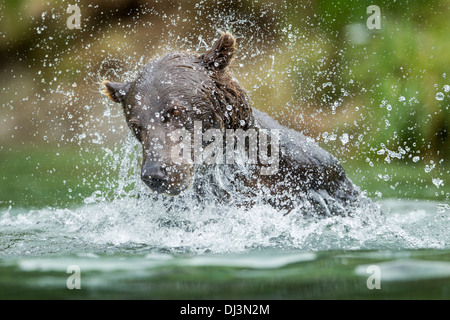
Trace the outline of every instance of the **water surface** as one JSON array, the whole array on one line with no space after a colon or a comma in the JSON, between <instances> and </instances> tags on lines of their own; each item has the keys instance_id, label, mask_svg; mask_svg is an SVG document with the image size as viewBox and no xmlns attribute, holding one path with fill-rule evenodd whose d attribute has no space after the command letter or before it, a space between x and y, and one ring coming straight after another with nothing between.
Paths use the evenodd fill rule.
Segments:
<instances>
[{"instance_id":1,"label":"water surface","mask_svg":"<svg viewBox=\"0 0 450 320\"><path fill-rule=\"evenodd\" d=\"M396 298L445 299L450 297L450 264L449 205L438 201L416 200L379 200L385 214L380 216L365 212L353 217L334 217L315 219L292 215L282 216L273 209L263 206L249 210L230 208L228 212L206 208L184 212L168 212L159 207L157 202L151 206L148 199L132 199L128 198L106 202L97 202L68 209L54 208L31 210L12 208L3 210L0 215L1 234L0 247L1 253L0 272L1 298L46 298L193 299L313 299ZM67 273L67 267L77 265L81 275L81 289L68 290L66 282L71 273ZM374 265L379 268L381 288L370 290L366 284L372 274L367 267Z\"/></svg>"}]
</instances>

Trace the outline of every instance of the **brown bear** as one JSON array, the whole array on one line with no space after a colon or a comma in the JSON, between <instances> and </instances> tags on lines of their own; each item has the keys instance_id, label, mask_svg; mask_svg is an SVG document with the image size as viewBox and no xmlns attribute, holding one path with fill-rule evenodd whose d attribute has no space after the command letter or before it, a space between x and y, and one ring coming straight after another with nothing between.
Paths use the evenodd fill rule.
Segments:
<instances>
[{"instance_id":1,"label":"brown bear","mask_svg":"<svg viewBox=\"0 0 450 320\"><path fill-rule=\"evenodd\" d=\"M349 179L336 158L300 133L282 126L266 114L252 107L248 95L227 70L235 51L235 39L230 33L223 33L211 48L202 54L188 53L170 53L145 65L135 80L127 83L115 83L107 80L103 81L103 93L122 106L127 123L132 132L142 145L143 155L141 170L141 180L154 192L175 196L185 192L194 184L194 190L201 192L202 185L211 184L217 190L218 200L233 198L233 192L246 194L246 205L251 205L253 197L258 196L275 207L289 211L302 206L306 214L313 212L327 215L348 213L347 208L360 199L360 191ZM228 172L236 171L230 182L235 186L232 192L220 183L202 180L196 187L196 177L215 167ZM248 169L244 174L232 158L239 150L247 155ZM202 157L201 153L209 150L208 157Z\"/></svg>"}]
</instances>

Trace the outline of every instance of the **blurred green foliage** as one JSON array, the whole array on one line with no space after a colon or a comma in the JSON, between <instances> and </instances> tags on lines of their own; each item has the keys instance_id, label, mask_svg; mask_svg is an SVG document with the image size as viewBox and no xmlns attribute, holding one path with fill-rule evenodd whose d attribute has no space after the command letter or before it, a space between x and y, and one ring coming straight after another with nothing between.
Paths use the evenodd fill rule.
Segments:
<instances>
[{"instance_id":1,"label":"blurred green foliage","mask_svg":"<svg viewBox=\"0 0 450 320\"><path fill-rule=\"evenodd\" d=\"M287 12L289 24L301 29L302 33L311 34L325 39L309 58L298 63L298 82L310 90L297 90L297 95L307 103L309 107L319 106L329 108L335 105L344 110L349 104L357 106L364 115L362 121L352 131L356 134L370 135L370 143L358 147L378 151L381 145L396 151L401 148L413 153L433 159L448 159L450 155L450 141L449 136L450 122L449 95L448 90L450 66L449 15L449 1L347 1L317 1L310 15L305 19L298 19L301 3L293 1ZM379 5L381 13L381 28L369 30L366 26L366 20L371 14L366 13L366 7L374 4ZM343 123L335 125L349 131L348 123ZM318 55L325 63L318 64L313 61ZM440 92L444 98L440 101L435 96ZM327 87L320 86L327 83L332 83ZM370 158L377 157L373 151ZM298 45L305 47L299 40Z\"/></svg>"}]
</instances>

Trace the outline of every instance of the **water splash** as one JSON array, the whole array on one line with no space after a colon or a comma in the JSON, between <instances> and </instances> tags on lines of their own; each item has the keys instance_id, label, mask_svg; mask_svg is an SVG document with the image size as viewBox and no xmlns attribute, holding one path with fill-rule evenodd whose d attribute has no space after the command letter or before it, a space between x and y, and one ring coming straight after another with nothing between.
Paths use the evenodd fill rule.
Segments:
<instances>
[{"instance_id":1,"label":"water splash","mask_svg":"<svg viewBox=\"0 0 450 320\"><path fill-rule=\"evenodd\" d=\"M54 140L58 144L74 144L88 154L92 145L99 145L103 156L96 160L102 167L100 187L84 200L84 205L73 208L51 208L27 211L13 208L1 211L2 239L0 243L3 254L28 254L51 253L69 249L84 250L112 248L111 250L167 250L173 252L239 252L262 247L271 247L325 250L341 249L446 247L450 242L444 227L448 226L448 220L435 214L435 204L421 203L426 209L417 210L385 201L392 210L385 218L379 215L377 209L362 203L354 208L352 216L319 219L307 219L297 212L284 216L258 199L251 210L216 202L199 205L193 194L187 194L179 200L167 199L152 194L139 178L140 146L128 132L120 109L100 97L97 88L103 78L124 81L133 79L146 61L168 52L183 50L202 51L207 47L218 30L231 29L239 42L235 72L237 78L244 82L250 94L259 94L259 107L274 111L273 107L264 105L267 98L280 105L274 114L279 118L292 119L307 128L309 113L313 119L327 113L341 117L345 110L344 130L350 133L341 133L338 127L317 129L330 149L336 144L348 153L361 146L356 155L374 167L374 155L386 156L384 165L405 158L404 148L396 145L397 135L385 138L395 145L383 144L376 148L370 134L403 122L393 119L399 101L405 107L411 106L396 86L391 86L392 98L380 97L386 117L377 122L367 124L372 117L371 105L361 105L358 100L381 83L374 82L373 88L366 88L356 67L364 59L345 62L341 57L361 49L356 46L340 47L315 25L322 24L315 16L305 16L304 26L290 24L289 8L299 16L307 6L284 4L286 12L275 5L265 4L244 14L232 6L227 10L209 6L208 1L199 1L189 13L207 18L187 21L182 9L173 14L142 7L141 16L154 16L165 28L147 44L133 42L156 29L159 24L134 18L132 23L113 27L110 23L95 30L102 34L105 47L86 41L79 47L59 47L55 60L43 59L35 76L46 87L34 97L24 97L35 109L31 121L36 130L33 134L47 143ZM363 25L355 23L356 27L342 43L362 44L370 40ZM72 55L74 83L61 83L65 55ZM215 180L232 193L234 186L217 174ZM48 116L52 120L49 129L36 129ZM436 172L435 163L425 166L425 173ZM437 188L443 185L443 180L436 178L432 181ZM49 29L45 26L35 28L39 35ZM435 97L439 102L444 99L444 93L438 92ZM49 110L39 107L44 101L50 104ZM257 22L261 16L267 17L263 26ZM440 205L439 212L448 210L448 206ZM5 105L13 111L15 101ZM420 148L411 146L410 156ZM134 45L144 47L142 51L133 50ZM294 97L286 97L284 92L294 92ZM424 158L414 155L414 164ZM42 42L50 47L52 38ZM390 180L389 175L383 174L381 179ZM66 40L76 39L76 35L69 35ZM446 84L443 89L446 94L450 88ZM8 110L8 118L15 120ZM42 20L49 19L43 12ZM121 31L125 35L118 41ZM279 40L271 34L279 34ZM437 227L428 229L427 224ZM406 115L414 113L408 109Z\"/></svg>"},{"instance_id":2,"label":"water splash","mask_svg":"<svg viewBox=\"0 0 450 320\"><path fill-rule=\"evenodd\" d=\"M169 211L164 199L135 199L127 198L106 202L100 202L71 209L63 209L49 208L27 212L12 209L1 213L2 237L0 244L2 255L34 255L70 252L155 252L176 254L235 253L266 249L295 249L312 251L329 250L407 249L430 248L448 248L450 237L447 231L450 226L450 221L444 213L449 208L437 203L419 203L412 201L382 201L387 213L384 217L361 211L359 217L331 217L319 219L311 219L296 215L280 216L279 212L268 206L261 205L249 210L232 207L218 207L214 204L189 210ZM21 234L20 240L16 235Z\"/></svg>"}]
</instances>

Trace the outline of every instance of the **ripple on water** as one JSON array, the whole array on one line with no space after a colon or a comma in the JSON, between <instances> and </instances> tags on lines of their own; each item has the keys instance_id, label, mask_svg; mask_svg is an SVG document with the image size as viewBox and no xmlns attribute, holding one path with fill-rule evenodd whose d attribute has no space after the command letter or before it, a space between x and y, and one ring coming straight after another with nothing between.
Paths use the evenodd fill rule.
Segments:
<instances>
[{"instance_id":1,"label":"ripple on water","mask_svg":"<svg viewBox=\"0 0 450 320\"><path fill-rule=\"evenodd\" d=\"M401 260L388 261L375 264L379 267L380 276L382 276L383 282L388 281L404 281L428 279L445 278L450 277L450 262L440 261L432 261L412 259L399 259ZM355 272L358 276L368 277L368 268L372 265L361 265L356 267Z\"/></svg>"}]
</instances>

